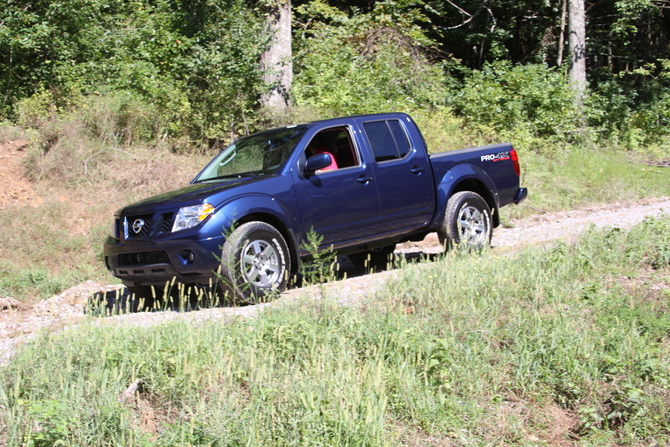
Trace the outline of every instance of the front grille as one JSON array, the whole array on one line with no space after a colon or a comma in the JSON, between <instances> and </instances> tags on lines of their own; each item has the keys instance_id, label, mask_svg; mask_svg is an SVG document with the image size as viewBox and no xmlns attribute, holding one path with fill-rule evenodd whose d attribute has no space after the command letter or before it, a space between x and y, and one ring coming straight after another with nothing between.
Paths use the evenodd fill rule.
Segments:
<instances>
[{"instance_id":1,"label":"front grille","mask_svg":"<svg viewBox=\"0 0 670 447\"><path fill-rule=\"evenodd\" d=\"M127 216L124 219L124 232L126 240L134 240L150 238L158 234L162 234L171 233L175 218L175 212L168 212L157 216L154 221L154 214L150 214Z\"/></svg>"},{"instance_id":2,"label":"front grille","mask_svg":"<svg viewBox=\"0 0 670 447\"><path fill-rule=\"evenodd\" d=\"M126 266L141 265L165 263L169 263L169 257L165 251L151 251L153 252L148 252L125 254L119 254L118 260L119 266Z\"/></svg>"},{"instance_id":3,"label":"front grille","mask_svg":"<svg viewBox=\"0 0 670 447\"><path fill-rule=\"evenodd\" d=\"M127 238L146 238L151 231L153 223L153 214L147 214L143 215L127 216L125 221L126 225L126 234Z\"/></svg>"},{"instance_id":4,"label":"front grille","mask_svg":"<svg viewBox=\"0 0 670 447\"><path fill-rule=\"evenodd\" d=\"M172 227L174 222L174 213L170 212L171 213L163 213L162 218L161 233L169 233L172 231Z\"/></svg>"}]
</instances>

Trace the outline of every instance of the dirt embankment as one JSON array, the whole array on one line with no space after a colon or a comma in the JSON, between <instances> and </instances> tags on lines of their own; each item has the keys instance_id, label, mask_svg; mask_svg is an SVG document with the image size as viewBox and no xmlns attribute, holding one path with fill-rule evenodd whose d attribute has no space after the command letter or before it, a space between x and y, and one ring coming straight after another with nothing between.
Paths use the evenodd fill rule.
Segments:
<instances>
[{"instance_id":1,"label":"dirt embankment","mask_svg":"<svg viewBox=\"0 0 670 447\"><path fill-rule=\"evenodd\" d=\"M17 140L13 141L0 142L0 206L21 203L28 203L37 204L41 201L34 192L31 183L21 175L23 170L22 165L29 142L25 140Z\"/></svg>"}]
</instances>

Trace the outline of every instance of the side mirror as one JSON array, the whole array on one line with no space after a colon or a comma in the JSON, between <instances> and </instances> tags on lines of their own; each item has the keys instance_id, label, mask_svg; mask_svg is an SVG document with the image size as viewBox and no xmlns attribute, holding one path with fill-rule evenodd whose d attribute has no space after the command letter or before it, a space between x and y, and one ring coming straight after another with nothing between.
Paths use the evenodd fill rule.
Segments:
<instances>
[{"instance_id":1,"label":"side mirror","mask_svg":"<svg viewBox=\"0 0 670 447\"><path fill-rule=\"evenodd\" d=\"M318 170L328 167L332 164L332 156L328 153L320 153L312 156L308 159L305 165L304 174L314 174Z\"/></svg>"}]
</instances>

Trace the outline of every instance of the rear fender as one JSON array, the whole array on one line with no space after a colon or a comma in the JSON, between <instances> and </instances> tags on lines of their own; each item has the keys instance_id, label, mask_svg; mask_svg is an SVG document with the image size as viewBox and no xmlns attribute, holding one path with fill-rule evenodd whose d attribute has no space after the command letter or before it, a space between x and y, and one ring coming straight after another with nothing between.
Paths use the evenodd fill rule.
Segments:
<instances>
[{"instance_id":1,"label":"rear fender","mask_svg":"<svg viewBox=\"0 0 670 447\"><path fill-rule=\"evenodd\" d=\"M493 225L496 228L499 224L499 200L497 190L493 181L489 175L481 168L475 165L468 163L463 163L455 166L442 175L437 181L437 203L435 216L430 228L439 228L443 223L448 199L454 194L461 191L471 191L480 195L487 203L492 211Z\"/></svg>"}]
</instances>

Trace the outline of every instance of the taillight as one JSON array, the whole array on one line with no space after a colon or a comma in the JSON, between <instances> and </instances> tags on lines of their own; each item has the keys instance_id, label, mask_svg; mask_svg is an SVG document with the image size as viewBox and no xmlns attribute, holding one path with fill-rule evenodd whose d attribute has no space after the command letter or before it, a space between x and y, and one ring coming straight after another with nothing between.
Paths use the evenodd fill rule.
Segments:
<instances>
[{"instance_id":1,"label":"taillight","mask_svg":"<svg viewBox=\"0 0 670 447\"><path fill-rule=\"evenodd\" d=\"M516 151L513 147L510 152L511 157L513 162L514 171L518 177L519 175L520 177L520 166L518 156Z\"/></svg>"}]
</instances>

